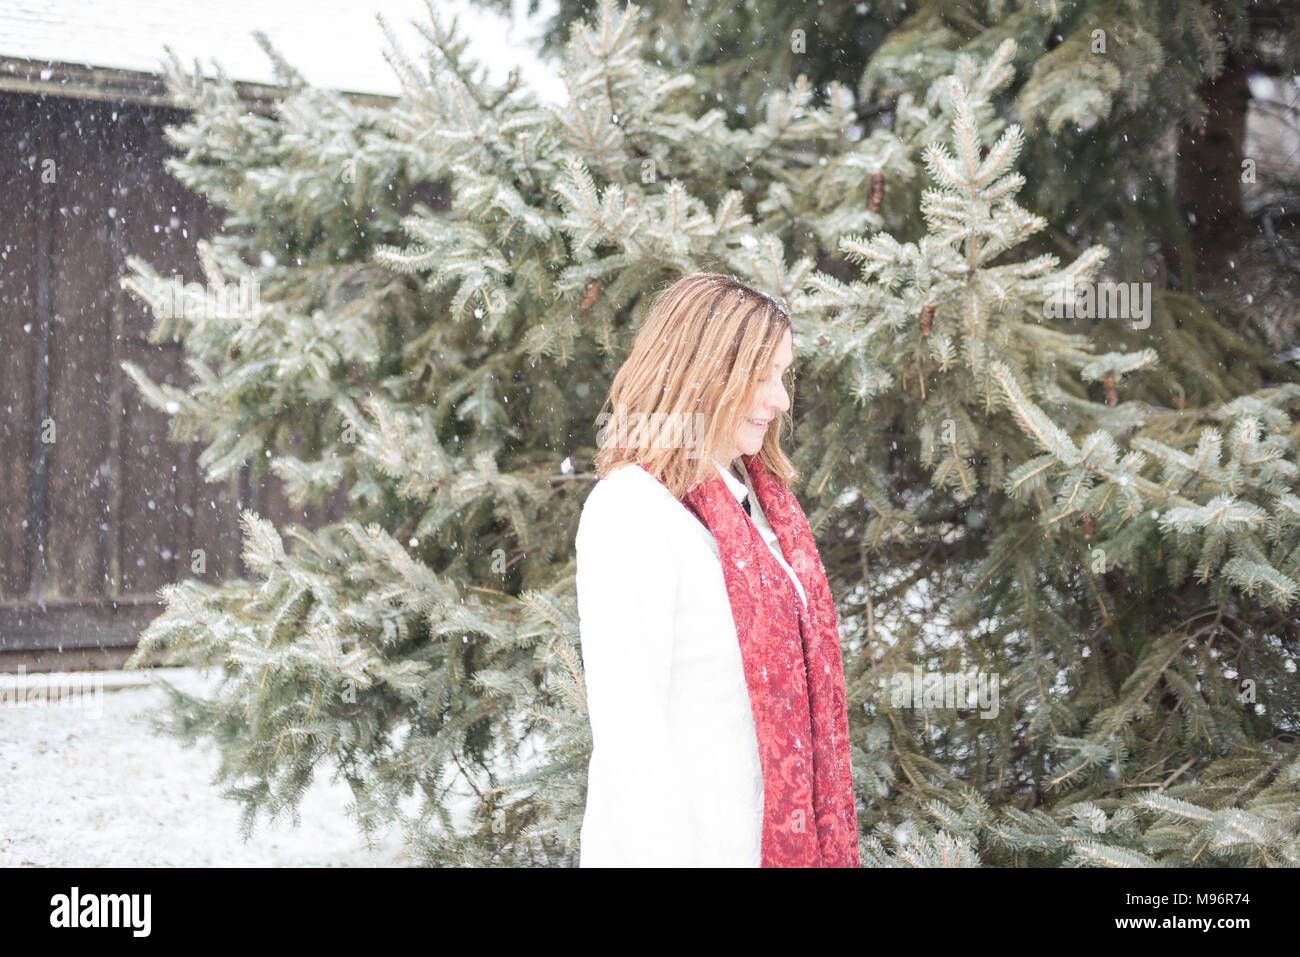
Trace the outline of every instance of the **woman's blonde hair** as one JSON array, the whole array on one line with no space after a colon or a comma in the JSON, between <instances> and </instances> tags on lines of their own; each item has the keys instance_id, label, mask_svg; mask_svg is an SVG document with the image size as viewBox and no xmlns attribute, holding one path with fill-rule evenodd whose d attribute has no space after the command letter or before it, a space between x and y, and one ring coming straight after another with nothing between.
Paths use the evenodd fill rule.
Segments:
<instances>
[{"instance_id":1,"label":"woman's blonde hair","mask_svg":"<svg viewBox=\"0 0 1300 957\"><path fill-rule=\"evenodd\" d=\"M698 483L717 474L713 458L735 434L740 421L750 413L753 401L785 331L791 329L790 316L771 298L730 277L708 272L682 277L657 295L626 359L614 377L602 414L595 468L601 478L623 464L640 464L680 499ZM768 429L758 455L763 465L787 485L797 480L797 472L779 445L782 427L793 423L786 412Z\"/></svg>"}]
</instances>

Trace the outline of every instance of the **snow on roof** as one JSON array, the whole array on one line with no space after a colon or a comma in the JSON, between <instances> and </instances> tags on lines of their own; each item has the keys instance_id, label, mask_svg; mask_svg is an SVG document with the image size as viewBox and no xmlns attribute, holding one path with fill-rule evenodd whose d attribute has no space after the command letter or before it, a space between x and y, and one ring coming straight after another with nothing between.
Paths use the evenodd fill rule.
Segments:
<instances>
[{"instance_id":1,"label":"snow on roof","mask_svg":"<svg viewBox=\"0 0 1300 957\"><path fill-rule=\"evenodd\" d=\"M0 6L0 57L157 73L167 44L190 70L197 57L207 73L215 59L233 80L275 84L270 62L251 35L256 29L266 33L277 50L314 85L361 93L396 95L402 90L383 54L387 44L374 14L381 13L407 55L418 62L428 45L410 21L430 24L425 0L97 0L8 0ZM556 0L545 0L535 17L527 17L524 0L514 0L511 19L472 6L465 0L433 0L441 24L458 17L458 33L470 39L468 53L486 67L491 80L502 81L511 68L519 67L523 81L545 100L554 97L561 85L553 69L540 62L529 45L553 10Z\"/></svg>"}]
</instances>

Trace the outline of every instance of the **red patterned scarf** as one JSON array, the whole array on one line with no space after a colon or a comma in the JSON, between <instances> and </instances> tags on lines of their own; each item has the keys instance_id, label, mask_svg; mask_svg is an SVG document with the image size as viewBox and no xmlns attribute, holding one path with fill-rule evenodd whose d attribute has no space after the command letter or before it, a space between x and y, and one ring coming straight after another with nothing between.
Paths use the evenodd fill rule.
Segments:
<instances>
[{"instance_id":1,"label":"red patterned scarf","mask_svg":"<svg viewBox=\"0 0 1300 957\"><path fill-rule=\"evenodd\" d=\"M755 727L764 785L761 863L763 867L860 867L841 654L834 607L827 579L804 512L787 486L763 466L757 456L742 456L753 490L786 559L798 577L807 598L806 610L790 579L719 474L688 491L683 502L711 532L718 544L729 601L736 626Z\"/></svg>"}]
</instances>

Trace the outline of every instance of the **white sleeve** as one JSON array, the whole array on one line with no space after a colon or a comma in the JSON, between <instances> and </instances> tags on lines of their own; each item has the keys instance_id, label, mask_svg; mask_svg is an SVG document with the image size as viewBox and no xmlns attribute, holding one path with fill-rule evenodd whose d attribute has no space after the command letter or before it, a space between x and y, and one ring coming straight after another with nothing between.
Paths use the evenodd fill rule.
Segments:
<instances>
[{"instance_id":1,"label":"white sleeve","mask_svg":"<svg viewBox=\"0 0 1300 957\"><path fill-rule=\"evenodd\" d=\"M678 566L654 504L637 495L635 486L598 484L584 505L576 541L577 562L576 579L581 648L593 745L593 774L588 783L588 808L599 820L590 847L583 845L581 863L585 866L682 866L693 854L687 784L678 772L679 762L668 715L669 687L674 637Z\"/></svg>"}]
</instances>

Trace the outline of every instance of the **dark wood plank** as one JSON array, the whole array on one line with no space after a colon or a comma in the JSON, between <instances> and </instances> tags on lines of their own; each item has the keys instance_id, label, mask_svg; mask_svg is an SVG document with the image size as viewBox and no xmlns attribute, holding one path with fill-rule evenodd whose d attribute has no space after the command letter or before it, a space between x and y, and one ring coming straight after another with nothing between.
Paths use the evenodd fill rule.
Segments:
<instances>
[{"instance_id":1,"label":"dark wood plank","mask_svg":"<svg viewBox=\"0 0 1300 957\"><path fill-rule=\"evenodd\" d=\"M105 184L112 182L113 166L106 114L111 106L88 101L67 101L50 110L56 123L52 143L58 171L58 200L52 215L53 325L50 341L50 409L57 439L49 445L49 524L46 542L43 598L104 595L109 525L110 414L104 397L111 387L111 289L110 226L103 195Z\"/></svg>"},{"instance_id":2,"label":"dark wood plank","mask_svg":"<svg viewBox=\"0 0 1300 957\"><path fill-rule=\"evenodd\" d=\"M32 585L28 557L29 500L32 454L37 432L33 374L36 363L39 324L35 315L37 304L37 228L41 199L41 167L34 126L31 97L0 93L0 143L6 144L4 164L0 164L0 221L6 225L0 244L0 599L26 597Z\"/></svg>"}]
</instances>

